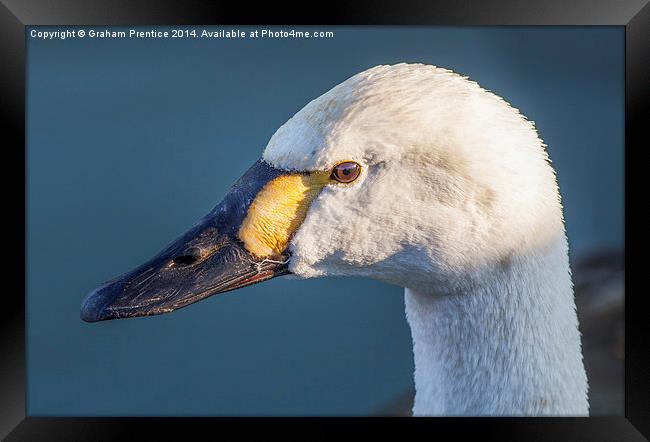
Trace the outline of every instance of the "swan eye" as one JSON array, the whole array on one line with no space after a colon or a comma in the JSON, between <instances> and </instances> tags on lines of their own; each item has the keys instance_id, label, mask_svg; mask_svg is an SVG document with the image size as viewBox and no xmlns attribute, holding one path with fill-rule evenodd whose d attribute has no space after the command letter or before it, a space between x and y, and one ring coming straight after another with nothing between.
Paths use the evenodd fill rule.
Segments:
<instances>
[{"instance_id":1,"label":"swan eye","mask_svg":"<svg viewBox=\"0 0 650 442\"><path fill-rule=\"evenodd\" d=\"M361 166L358 163L349 161L341 163L335 166L332 171L331 178L339 182L344 183L349 183L355 180L359 175L361 170Z\"/></svg>"}]
</instances>

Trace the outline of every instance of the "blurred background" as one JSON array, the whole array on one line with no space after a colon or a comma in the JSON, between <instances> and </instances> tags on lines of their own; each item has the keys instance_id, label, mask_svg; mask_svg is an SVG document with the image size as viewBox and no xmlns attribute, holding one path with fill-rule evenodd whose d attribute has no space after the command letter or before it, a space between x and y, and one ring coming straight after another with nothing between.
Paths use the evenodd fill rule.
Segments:
<instances>
[{"instance_id":1,"label":"blurred background","mask_svg":"<svg viewBox=\"0 0 650 442\"><path fill-rule=\"evenodd\" d=\"M370 280L337 278L291 281L282 278L211 298L168 315L91 324L79 320L79 305L85 294L100 283L142 263L191 226L220 200L232 183L259 157L273 132L306 103L352 75L380 63L419 62L450 68L502 96L535 123L556 169L563 200L590 391L591 415L623 414L624 34L622 27L330 27L294 29L334 31L333 39L93 39L39 40L27 37L27 289L28 415L325 415L409 414L413 395L411 338L404 314L403 289ZM64 28L38 27L38 31Z\"/></svg>"}]
</instances>

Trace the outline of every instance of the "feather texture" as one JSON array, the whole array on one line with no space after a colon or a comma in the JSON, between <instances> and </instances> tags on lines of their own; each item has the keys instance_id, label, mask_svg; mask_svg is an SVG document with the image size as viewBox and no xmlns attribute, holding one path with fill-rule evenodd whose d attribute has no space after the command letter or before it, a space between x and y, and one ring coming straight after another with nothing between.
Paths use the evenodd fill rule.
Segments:
<instances>
[{"instance_id":1,"label":"feather texture","mask_svg":"<svg viewBox=\"0 0 650 442\"><path fill-rule=\"evenodd\" d=\"M327 185L314 200L290 243L292 272L301 277L340 275L369 277L406 287L406 311L414 342L416 398L413 412L420 415L587 415L587 383L582 360L560 196L554 173L534 125L503 99L481 88L478 84L448 70L418 63L375 67L354 76L312 101L282 126L270 139L262 158L275 167L295 171L326 171L341 161L354 160L363 166L361 176L351 185Z\"/></svg>"}]
</instances>

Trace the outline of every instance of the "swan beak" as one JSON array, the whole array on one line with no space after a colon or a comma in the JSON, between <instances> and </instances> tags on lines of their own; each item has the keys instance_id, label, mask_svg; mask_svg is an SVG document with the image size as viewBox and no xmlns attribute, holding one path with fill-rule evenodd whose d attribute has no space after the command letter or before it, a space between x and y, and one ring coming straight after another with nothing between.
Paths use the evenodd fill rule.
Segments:
<instances>
[{"instance_id":1,"label":"swan beak","mask_svg":"<svg viewBox=\"0 0 650 442\"><path fill-rule=\"evenodd\" d=\"M156 256L135 269L101 285L86 296L81 305L81 319L87 322L162 314L181 308L215 294L222 293L289 273L288 268L289 255L283 250L275 255L260 258L249 251L239 235L242 224L246 220L250 205L267 183L281 176L286 176L287 172L275 168L262 161L258 161L235 183L222 201L193 227Z\"/></svg>"}]
</instances>

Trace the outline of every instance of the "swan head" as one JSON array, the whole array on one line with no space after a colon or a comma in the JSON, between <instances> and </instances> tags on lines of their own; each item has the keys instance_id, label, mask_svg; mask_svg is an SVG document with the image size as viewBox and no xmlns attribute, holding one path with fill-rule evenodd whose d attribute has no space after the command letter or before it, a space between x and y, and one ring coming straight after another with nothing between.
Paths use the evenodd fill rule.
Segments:
<instances>
[{"instance_id":1,"label":"swan head","mask_svg":"<svg viewBox=\"0 0 650 442\"><path fill-rule=\"evenodd\" d=\"M517 257L565 238L557 183L543 145L532 123L499 97L481 88L478 84L448 70L421 64L401 64L371 68L352 77L309 103L274 133L260 159L231 189L227 197L194 227L146 264L92 291L82 303L82 319L89 321L165 313L209 296L288 273L304 278L334 275L370 277L417 290L442 294L461 292L468 283L479 283L487 275L506 270Z\"/></svg>"}]
</instances>

